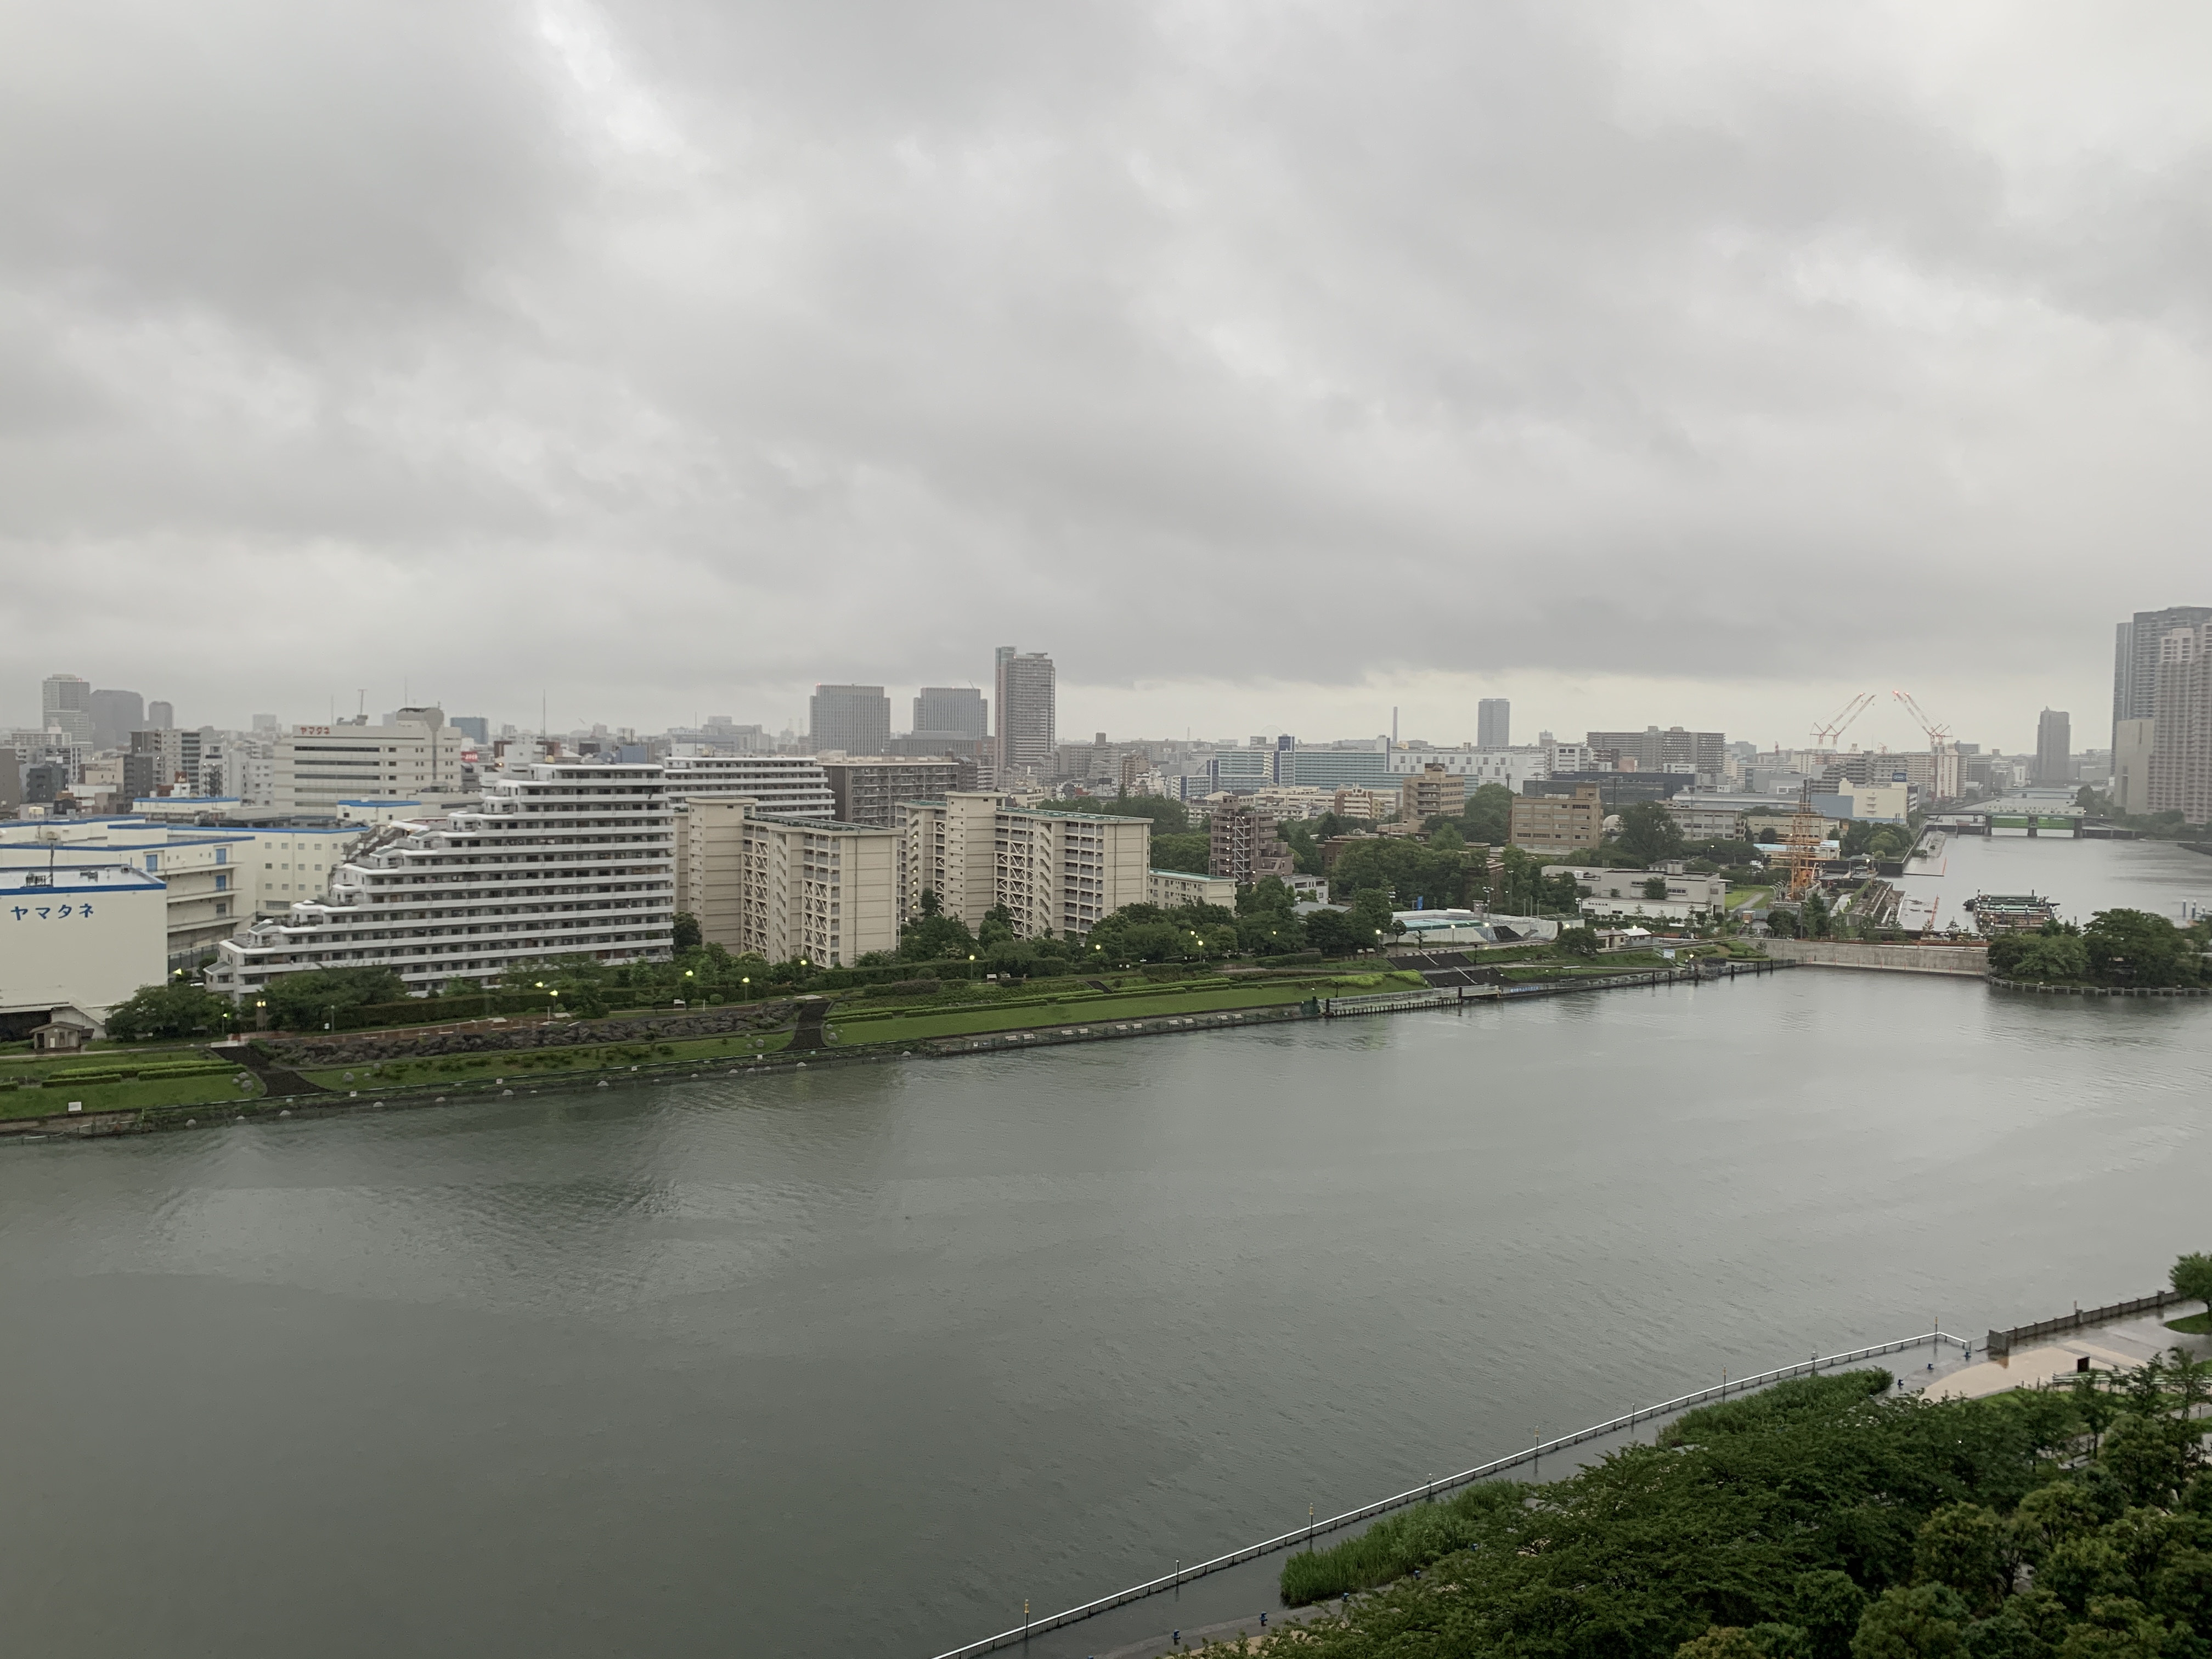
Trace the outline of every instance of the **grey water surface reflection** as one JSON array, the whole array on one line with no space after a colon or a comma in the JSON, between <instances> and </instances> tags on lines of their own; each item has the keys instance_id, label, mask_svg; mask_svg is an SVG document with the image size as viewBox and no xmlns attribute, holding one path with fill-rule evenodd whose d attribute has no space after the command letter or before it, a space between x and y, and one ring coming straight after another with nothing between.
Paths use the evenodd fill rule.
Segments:
<instances>
[{"instance_id":1,"label":"grey water surface reflection","mask_svg":"<svg viewBox=\"0 0 2212 1659\"><path fill-rule=\"evenodd\" d=\"M15 1646L52 1654L921 1655L1137 1578L1526 1442L1719 1376L1944 1323L1965 1331L2151 1287L2179 1250L2202 1248L2212 1006L2008 997L1978 984L1801 970L1754 981L770 1079L731 1079L8 1151L0 1159L0 1376L11 1429L0 1441L0 1572Z\"/></svg>"}]
</instances>

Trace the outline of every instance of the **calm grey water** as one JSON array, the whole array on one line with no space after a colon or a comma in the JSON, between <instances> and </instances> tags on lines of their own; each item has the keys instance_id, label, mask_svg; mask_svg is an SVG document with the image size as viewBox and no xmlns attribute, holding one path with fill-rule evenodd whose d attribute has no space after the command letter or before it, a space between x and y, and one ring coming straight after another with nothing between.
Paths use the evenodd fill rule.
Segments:
<instances>
[{"instance_id":1,"label":"calm grey water","mask_svg":"<svg viewBox=\"0 0 2212 1659\"><path fill-rule=\"evenodd\" d=\"M1766 980L772 1079L734 1079L88 1144L50 1141L0 1153L0 1594L15 1650L62 1655L921 1655L1149 1574L1522 1443L1712 1379L1943 1322L1964 1332L2152 1288L2176 1253L2207 1247L2212 1006L2006 997L1975 984L1800 970Z\"/></svg>"}]
</instances>

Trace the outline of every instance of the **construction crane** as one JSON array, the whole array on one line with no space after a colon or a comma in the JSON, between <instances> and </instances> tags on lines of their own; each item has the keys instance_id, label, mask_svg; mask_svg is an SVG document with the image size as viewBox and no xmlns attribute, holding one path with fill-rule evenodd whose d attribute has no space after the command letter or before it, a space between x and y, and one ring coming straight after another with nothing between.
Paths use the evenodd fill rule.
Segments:
<instances>
[{"instance_id":1,"label":"construction crane","mask_svg":"<svg viewBox=\"0 0 2212 1659\"><path fill-rule=\"evenodd\" d=\"M1812 746L1815 750L1830 750L1837 746L1843 733L1876 698L1875 692L1862 692L1827 721L1811 728Z\"/></svg>"},{"instance_id":2,"label":"construction crane","mask_svg":"<svg viewBox=\"0 0 2212 1659\"><path fill-rule=\"evenodd\" d=\"M1929 716L1910 694L1893 690L1893 696L1925 733L1929 744L1931 760L1930 799L1945 800L1957 796L1960 792L1959 771L1952 728Z\"/></svg>"}]
</instances>

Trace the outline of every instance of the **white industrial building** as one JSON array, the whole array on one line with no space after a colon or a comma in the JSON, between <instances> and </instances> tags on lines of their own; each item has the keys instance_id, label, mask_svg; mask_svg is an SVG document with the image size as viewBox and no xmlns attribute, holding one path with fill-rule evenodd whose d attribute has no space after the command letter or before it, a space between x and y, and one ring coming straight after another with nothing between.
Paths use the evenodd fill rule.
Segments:
<instances>
[{"instance_id":1,"label":"white industrial building","mask_svg":"<svg viewBox=\"0 0 2212 1659\"><path fill-rule=\"evenodd\" d=\"M1389 755L1389 771L1394 779L1419 775L1426 768L1439 767L1447 773L1465 778L1468 793L1485 784L1498 784L1517 793L1527 781L1551 777L1554 768L1548 750L1543 747L1522 746L1497 749L1393 749Z\"/></svg>"},{"instance_id":2,"label":"white industrial building","mask_svg":"<svg viewBox=\"0 0 2212 1659\"><path fill-rule=\"evenodd\" d=\"M161 981L166 973L167 896L161 878L127 864L79 849L9 846L0 849L0 1028L18 1037L39 1024L56 1020L99 1029L109 1011L143 987Z\"/></svg>"},{"instance_id":3,"label":"white industrial building","mask_svg":"<svg viewBox=\"0 0 2212 1659\"><path fill-rule=\"evenodd\" d=\"M286 972L336 967L389 967L415 991L428 991L455 977L491 981L515 964L577 954L611 963L666 958L672 949L674 884L673 819L659 766L555 760L491 775L478 808L380 827L331 879L328 897L293 905L287 918L257 922L240 937L224 941L207 979L210 988L242 998Z\"/></svg>"}]
</instances>

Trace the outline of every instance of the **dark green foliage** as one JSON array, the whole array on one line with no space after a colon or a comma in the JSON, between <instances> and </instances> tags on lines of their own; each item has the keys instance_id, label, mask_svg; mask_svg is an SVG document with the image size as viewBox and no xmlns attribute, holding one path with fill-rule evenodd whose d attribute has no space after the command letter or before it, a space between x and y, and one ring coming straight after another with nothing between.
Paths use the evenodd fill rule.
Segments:
<instances>
[{"instance_id":1,"label":"dark green foliage","mask_svg":"<svg viewBox=\"0 0 2212 1659\"><path fill-rule=\"evenodd\" d=\"M119 1038L179 1039L201 1032L221 1033L225 1028L224 1016L231 1011L228 1001L197 987L179 981L144 986L110 1011L106 1024L109 1036Z\"/></svg>"},{"instance_id":2,"label":"dark green foliage","mask_svg":"<svg viewBox=\"0 0 2212 1659\"><path fill-rule=\"evenodd\" d=\"M672 942L674 949L679 951L696 948L703 943L701 925L696 917L687 913L679 913L674 915Z\"/></svg>"},{"instance_id":3,"label":"dark green foliage","mask_svg":"<svg viewBox=\"0 0 2212 1659\"><path fill-rule=\"evenodd\" d=\"M1349 955L1360 949L1371 947L1375 942L1370 933L1364 935L1346 913L1333 909L1318 909L1303 918L1307 946L1321 951L1327 958Z\"/></svg>"},{"instance_id":4,"label":"dark green foliage","mask_svg":"<svg viewBox=\"0 0 2212 1659\"><path fill-rule=\"evenodd\" d=\"M1150 842L1150 864L1155 869L1198 874L1209 873L1212 840L1206 832L1155 833Z\"/></svg>"},{"instance_id":5,"label":"dark green foliage","mask_svg":"<svg viewBox=\"0 0 2212 1659\"><path fill-rule=\"evenodd\" d=\"M1330 1547L1293 1554L1281 1571L1281 1593L1286 1605L1303 1605L1333 1599L1346 1590L1359 1590L1390 1582L1480 1541L1484 1519L1522 1504L1532 1488L1512 1481L1491 1481L1471 1486L1450 1496L1378 1520L1360 1534Z\"/></svg>"},{"instance_id":6,"label":"dark green foliage","mask_svg":"<svg viewBox=\"0 0 2212 1659\"><path fill-rule=\"evenodd\" d=\"M978 942L961 919L943 915L940 910L932 915L926 904L921 914L906 923L901 930L899 956L908 962L962 958L974 952Z\"/></svg>"},{"instance_id":7,"label":"dark green foliage","mask_svg":"<svg viewBox=\"0 0 2212 1659\"><path fill-rule=\"evenodd\" d=\"M1464 848L1437 848L1406 836L1360 842L1343 848L1330 875L1331 894L1342 900L1371 890L1383 895L1393 909L1451 908L1467 902L1473 871Z\"/></svg>"},{"instance_id":8,"label":"dark green foliage","mask_svg":"<svg viewBox=\"0 0 2212 1659\"><path fill-rule=\"evenodd\" d=\"M1807 1659L2089 1659L2100 1656L2212 1659L2203 1636L2212 1619L2212 1474L2172 1484L2173 1459L2196 1469L2205 1423L2187 1415L2205 1386L2177 1359L2081 1389L2034 1391L1934 1404L1891 1395L1880 1371L1807 1378L1685 1415L1651 1447L1633 1447L1575 1475L1474 1514L1438 1504L1286 1569L1285 1589L1316 1596L1389 1579L1340 1620L1285 1632L1280 1651L1339 1659L1742 1659L1750 1655ZM2121 1407L2100 1446L2084 1410L2094 1394Z\"/></svg>"},{"instance_id":9,"label":"dark green foliage","mask_svg":"<svg viewBox=\"0 0 2212 1659\"><path fill-rule=\"evenodd\" d=\"M1121 966L1140 963L1196 962L1232 954L1240 948L1241 920L1218 906L1193 905L1170 908L1143 903L1127 906L1102 919L1083 942L1082 954L1091 966Z\"/></svg>"},{"instance_id":10,"label":"dark green foliage","mask_svg":"<svg viewBox=\"0 0 2212 1659\"><path fill-rule=\"evenodd\" d=\"M1601 943L1595 930L1588 926L1562 928L1555 941L1556 948L1565 955L1586 959L1594 958L1600 954Z\"/></svg>"},{"instance_id":11,"label":"dark green foliage","mask_svg":"<svg viewBox=\"0 0 2212 1659\"><path fill-rule=\"evenodd\" d=\"M2035 982L2082 982L2089 978L2089 964L2084 940L2077 935L2020 933L2000 935L1990 942L1989 970L1996 977Z\"/></svg>"},{"instance_id":12,"label":"dark green foliage","mask_svg":"<svg viewBox=\"0 0 2212 1659\"><path fill-rule=\"evenodd\" d=\"M2185 986L2199 982L2199 963L2192 939L2164 918L2149 912L2124 908L2098 912L2081 936L2091 976L2097 983L2152 987Z\"/></svg>"},{"instance_id":13,"label":"dark green foliage","mask_svg":"<svg viewBox=\"0 0 2212 1659\"><path fill-rule=\"evenodd\" d=\"M2212 1255L2193 1253L2179 1257L2170 1273L2170 1282L2176 1293L2190 1299L2212 1304Z\"/></svg>"},{"instance_id":14,"label":"dark green foliage","mask_svg":"<svg viewBox=\"0 0 2212 1659\"><path fill-rule=\"evenodd\" d=\"M274 976L264 994L274 1024L287 1029L301 1030L322 1024L331 1011L395 1001L407 995L407 988L397 973L379 967L320 969Z\"/></svg>"},{"instance_id":15,"label":"dark green foliage","mask_svg":"<svg viewBox=\"0 0 2212 1659\"><path fill-rule=\"evenodd\" d=\"M1668 885L1663 877L1656 877L1646 879L1641 885L1642 896L1648 901L1662 901L1668 896Z\"/></svg>"},{"instance_id":16,"label":"dark green foliage","mask_svg":"<svg viewBox=\"0 0 2212 1659\"><path fill-rule=\"evenodd\" d=\"M1462 832L1468 842L1494 847L1504 845L1509 838L1512 792L1500 784L1482 784L1468 799L1462 817Z\"/></svg>"},{"instance_id":17,"label":"dark green foliage","mask_svg":"<svg viewBox=\"0 0 2212 1659\"><path fill-rule=\"evenodd\" d=\"M1680 856L1685 843L1680 823L1665 805L1654 800L1631 804L1621 811L1618 843L1620 852L1645 868L1658 862Z\"/></svg>"},{"instance_id":18,"label":"dark green foliage","mask_svg":"<svg viewBox=\"0 0 2212 1659\"><path fill-rule=\"evenodd\" d=\"M1866 1610L1851 1644L1851 1659L1962 1659L1967 1653L1965 1628L1970 1620L1970 1609L1956 1593L1942 1584L1889 1589Z\"/></svg>"}]
</instances>

